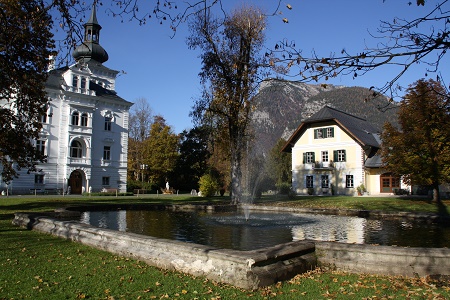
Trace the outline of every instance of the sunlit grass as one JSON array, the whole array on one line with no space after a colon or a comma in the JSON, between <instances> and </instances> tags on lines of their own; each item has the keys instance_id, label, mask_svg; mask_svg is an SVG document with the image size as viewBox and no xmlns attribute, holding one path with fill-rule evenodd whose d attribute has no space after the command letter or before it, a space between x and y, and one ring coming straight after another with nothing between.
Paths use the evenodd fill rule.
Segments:
<instances>
[{"instance_id":1,"label":"sunlit grass","mask_svg":"<svg viewBox=\"0 0 450 300\"><path fill-rule=\"evenodd\" d=\"M312 208L346 209L371 210L395 211L398 212L402 211L409 212L422 212L450 214L450 200L443 200L442 203L446 212L441 210L444 208L432 202L426 198L402 197L359 197L337 196L328 197L314 196L299 196L294 199L281 201L270 201L270 197L264 198L260 203L281 206Z\"/></svg>"},{"instance_id":2,"label":"sunlit grass","mask_svg":"<svg viewBox=\"0 0 450 300\"><path fill-rule=\"evenodd\" d=\"M450 299L450 289L447 282L436 282L429 279L411 279L399 277L347 274L342 272L317 270L304 274L300 274L291 280L253 291L247 291L223 284L219 284L203 278L198 278L177 272L162 270L149 266L143 262L118 256L73 242L11 225L14 211L46 211L65 206L95 204L178 203L200 201L208 203L223 200L228 203L229 199L218 198L204 199L195 196L155 196L114 198L116 197L33 197L0 197L0 299L216 299L333 299ZM360 208L360 203L375 202L372 207L390 207L401 206L405 209L417 204L419 209L432 204L415 200L384 198L317 197L305 198L300 197L291 202L284 202L293 205L353 207Z\"/></svg>"}]
</instances>

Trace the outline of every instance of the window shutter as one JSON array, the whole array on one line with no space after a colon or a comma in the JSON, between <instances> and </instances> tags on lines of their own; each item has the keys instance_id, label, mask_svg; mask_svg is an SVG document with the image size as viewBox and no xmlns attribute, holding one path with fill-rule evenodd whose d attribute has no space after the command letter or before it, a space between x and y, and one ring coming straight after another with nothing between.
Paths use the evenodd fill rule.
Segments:
<instances>
[{"instance_id":1,"label":"window shutter","mask_svg":"<svg viewBox=\"0 0 450 300\"><path fill-rule=\"evenodd\" d=\"M314 139L318 139L318 129L314 129Z\"/></svg>"},{"instance_id":2,"label":"window shutter","mask_svg":"<svg viewBox=\"0 0 450 300\"><path fill-rule=\"evenodd\" d=\"M303 153L303 164L307 163L306 162L306 153Z\"/></svg>"},{"instance_id":3,"label":"window shutter","mask_svg":"<svg viewBox=\"0 0 450 300\"><path fill-rule=\"evenodd\" d=\"M329 137L334 137L334 127L330 127L331 131L331 136Z\"/></svg>"},{"instance_id":4,"label":"window shutter","mask_svg":"<svg viewBox=\"0 0 450 300\"><path fill-rule=\"evenodd\" d=\"M337 162L338 160L338 152L339 151L335 150L333 152L333 158L334 162Z\"/></svg>"},{"instance_id":5,"label":"window shutter","mask_svg":"<svg viewBox=\"0 0 450 300\"><path fill-rule=\"evenodd\" d=\"M315 160L315 152L312 152L312 161L314 164Z\"/></svg>"},{"instance_id":6,"label":"window shutter","mask_svg":"<svg viewBox=\"0 0 450 300\"><path fill-rule=\"evenodd\" d=\"M327 129L325 128L323 128L321 129L322 133L322 138L327 138Z\"/></svg>"},{"instance_id":7,"label":"window shutter","mask_svg":"<svg viewBox=\"0 0 450 300\"><path fill-rule=\"evenodd\" d=\"M343 160L345 163L346 159L346 150L342 150L343 152Z\"/></svg>"}]
</instances>

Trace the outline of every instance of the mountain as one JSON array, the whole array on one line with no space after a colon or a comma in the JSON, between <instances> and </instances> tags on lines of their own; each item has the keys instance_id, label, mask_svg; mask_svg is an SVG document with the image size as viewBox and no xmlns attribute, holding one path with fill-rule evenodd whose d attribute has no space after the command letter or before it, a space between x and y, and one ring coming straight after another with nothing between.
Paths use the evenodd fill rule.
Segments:
<instances>
[{"instance_id":1,"label":"mountain","mask_svg":"<svg viewBox=\"0 0 450 300\"><path fill-rule=\"evenodd\" d=\"M271 79L262 83L255 100L255 109L252 116L252 127L254 131L255 152L267 154L280 138L288 139L302 121L309 117L326 105L366 119L381 130L383 125L387 120L397 126L397 116L398 104L389 102L386 96L372 97L373 91L363 87L350 87L320 84L316 85L275 79Z\"/></svg>"}]
</instances>

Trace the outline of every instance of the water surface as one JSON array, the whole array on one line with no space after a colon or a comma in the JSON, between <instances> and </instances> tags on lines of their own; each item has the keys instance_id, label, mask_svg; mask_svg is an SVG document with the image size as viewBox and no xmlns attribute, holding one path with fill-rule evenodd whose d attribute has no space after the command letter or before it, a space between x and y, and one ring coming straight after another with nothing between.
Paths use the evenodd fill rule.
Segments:
<instances>
[{"instance_id":1,"label":"water surface","mask_svg":"<svg viewBox=\"0 0 450 300\"><path fill-rule=\"evenodd\" d=\"M437 225L410 221L386 220L379 220L356 217L294 213L262 212L250 212L248 220L243 212L217 212L213 213L160 210L123 210L119 211L101 211L83 212L81 222L99 227L168 239L172 239L222 248L241 250L252 250L297 240L308 239L322 241L332 241L361 244L371 244L404 246L409 247L430 247L437 248L450 246L450 228Z\"/></svg>"}]
</instances>

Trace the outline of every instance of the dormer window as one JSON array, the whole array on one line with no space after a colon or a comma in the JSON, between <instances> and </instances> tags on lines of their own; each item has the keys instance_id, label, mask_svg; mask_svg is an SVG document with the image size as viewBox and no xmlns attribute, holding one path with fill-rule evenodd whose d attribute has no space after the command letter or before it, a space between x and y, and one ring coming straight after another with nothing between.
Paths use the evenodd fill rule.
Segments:
<instances>
[{"instance_id":1,"label":"dormer window","mask_svg":"<svg viewBox=\"0 0 450 300\"><path fill-rule=\"evenodd\" d=\"M86 78L82 77L81 80L80 88L83 90L86 89Z\"/></svg>"},{"instance_id":2,"label":"dormer window","mask_svg":"<svg viewBox=\"0 0 450 300\"><path fill-rule=\"evenodd\" d=\"M75 88L79 87L78 86L78 77L75 75L73 75L72 80L72 86Z\"/></svg>"}]
</instances>

